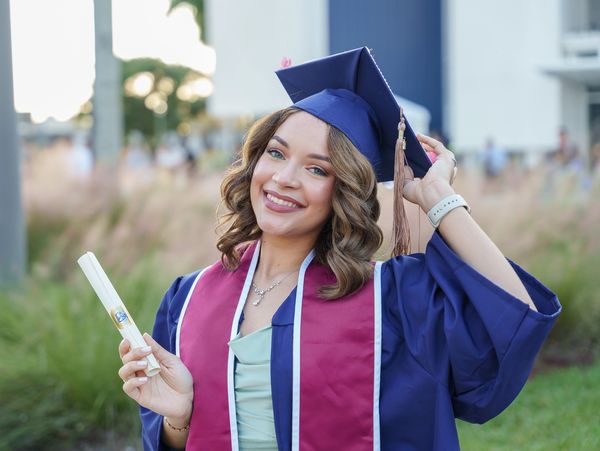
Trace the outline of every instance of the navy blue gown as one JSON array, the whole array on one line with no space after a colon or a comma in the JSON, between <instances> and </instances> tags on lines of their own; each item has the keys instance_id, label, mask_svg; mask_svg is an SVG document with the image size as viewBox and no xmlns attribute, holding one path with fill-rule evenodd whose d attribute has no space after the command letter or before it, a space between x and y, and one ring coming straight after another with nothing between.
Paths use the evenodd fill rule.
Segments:
<instances>
[{"instance_id":1,"label":"navy blue gown","mask_svg":"<svg viewBox=\"0 0 600 451\"><path fill-rule=\"evenodd\" d=\"M455 418L475 423L483 423L499 414L511 403L525 384L537 354L562 309L557 298L547 287L514 263L510 262L539 310L536 312L480 274L462 260L436 232L427 246L426 252L393 258L382 265L382 352L380 410L381 450L459 450ZM291 449L292 362L292 341L295 295L294 289L272 318L271 380L276 433L279 450ZM165 295L159 308L153 331L154 338L169 351L175 352L176 329L182 306L198 272L176 279ZM162 416L141 407L144 450L169 450L160 440Z\"/></svg>"}]
</instances>

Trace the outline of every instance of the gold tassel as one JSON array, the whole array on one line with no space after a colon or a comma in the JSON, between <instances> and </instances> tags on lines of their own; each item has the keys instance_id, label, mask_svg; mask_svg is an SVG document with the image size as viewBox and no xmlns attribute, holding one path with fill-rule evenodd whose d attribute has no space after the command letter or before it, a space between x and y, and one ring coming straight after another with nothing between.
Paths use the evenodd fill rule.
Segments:
<instances>
[{"instance_id":1,"label":"gold tassel","mask_svg":"<svg viewBox=\"0 0 600 451\"><path fill-rule=\"evenodd\" d=\"M396 142L395 149L394 181L393 212L393 229L392 233L393 241L393 256L405 255L410 252L410 233L403 198L404 172L405 164L407 164L405 153L406 147L406 141L404 135L406 125L402 109L400 106L400 120L398 126L398 138Z\"/></svg>"}]
</instances>

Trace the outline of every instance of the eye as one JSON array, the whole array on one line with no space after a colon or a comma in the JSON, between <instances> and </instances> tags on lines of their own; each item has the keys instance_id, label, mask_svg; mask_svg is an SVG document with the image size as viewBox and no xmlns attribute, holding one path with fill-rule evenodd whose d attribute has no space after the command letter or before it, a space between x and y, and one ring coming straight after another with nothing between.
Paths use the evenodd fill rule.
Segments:
<instances>
[{"instance_id":1,"label":"eye","mask_svg":"<svg viewBox=\"0 0 600 451\"><path fill-rule=\"evenodd\" d=\"M307 169L312 173L316 175L324 177L328 176L328 174L326 171L319 167L311 167Z\"/></svg>"},{"instance_id":2,"label":"eye","mask_svg":"<svg viewBox=\"0 0 600 451\"><path fill-rule=\"evenodd\" d=\"M272 157L278 159L284 159L284 156L279 150L275 149L267 149L266 152L268 154Z\"/></svg>"}]
</instances>

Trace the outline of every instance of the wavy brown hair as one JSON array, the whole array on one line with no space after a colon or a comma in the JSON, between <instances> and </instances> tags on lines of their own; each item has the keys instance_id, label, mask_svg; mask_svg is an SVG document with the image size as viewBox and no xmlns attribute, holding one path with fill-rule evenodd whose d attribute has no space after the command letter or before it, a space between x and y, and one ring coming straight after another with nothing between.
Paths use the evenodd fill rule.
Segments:
<instances>
[{"instance_id":1,"label":"wavy brown hair","mask_svg":"<svg viewBox=\"0 0 600 451\"><path fill-rule=\"evenodd\" d=\"M377 180L371 165L344 134L333 126L329 126L328 137L328 150L335 177L332 200L332 210L315 243L315 260L330 268L336 279L336 284L321 287L320 294L324 299L335 299L353 293L364 285L372 275L371 258L382 243L383 235L377 223L380 213L380 207L377 197ZM302 110L290 107L275 112L256 121L248 132L238 157L227 173L221 185L222 201L228 211L220 217L219 229L226 228L217 241L217 248L221 251L223 265L230 270L237 268L240 260L240 244L260 238L262 232L258 226L250 198L250 185L254 170L268 143L280 125L292 115Z\"/></svg>"}]
</instances>

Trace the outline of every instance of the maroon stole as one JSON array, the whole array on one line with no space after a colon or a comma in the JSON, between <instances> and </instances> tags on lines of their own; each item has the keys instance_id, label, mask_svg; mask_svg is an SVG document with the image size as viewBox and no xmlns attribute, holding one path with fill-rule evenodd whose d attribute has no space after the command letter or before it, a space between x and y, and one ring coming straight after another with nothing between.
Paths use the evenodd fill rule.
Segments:
<instances>
[{"instance_id":1,"label":"maroon stole","mask_svg":"<svg viewBox=\"0 0 600 451\"><path fill-rule=\"evenodd\" d=\"M312 252L302 265L298 280L294 325L293 375L292 450L379 450L379 383L381 334L379 300L378 280L373 279L357 292L342 299L327 301L318 298L319 286L333 283L334 277L330 270L312 261ZM192 374L194 381L194 405L186 450L237 451L238 444L234 388L234 356L227 343L238 333L238 323L258 259L260 248L254 244L246 250L236 271L226 271L219 261L205 270L199 275L189 293L178 323L177 352ZM375 279L379 277L378 265Z\"/></svg>"}]
</instances>

